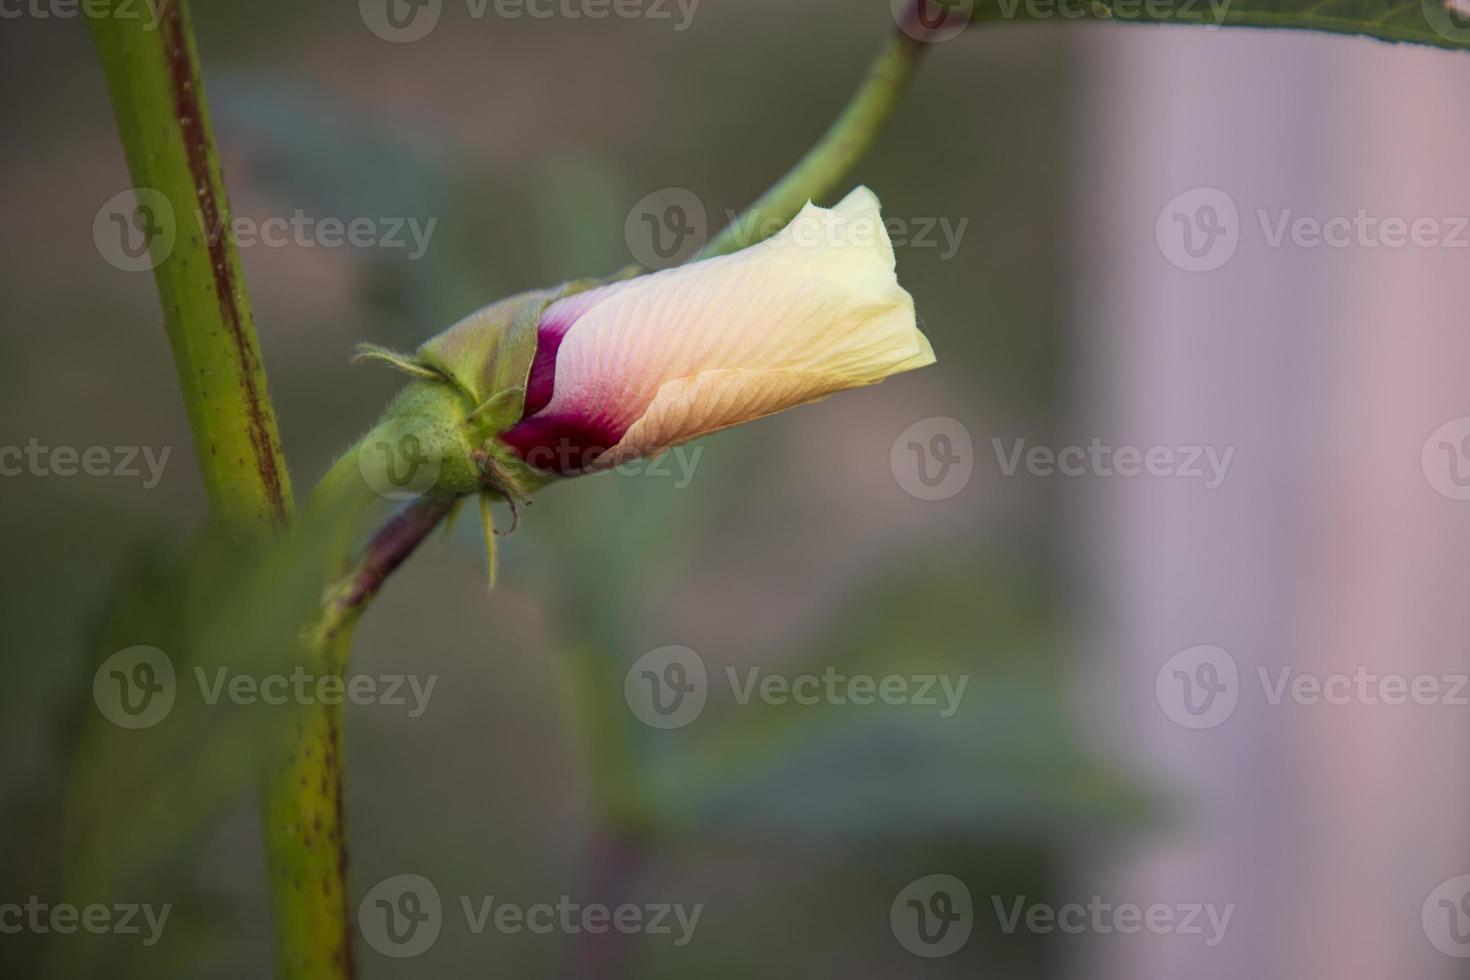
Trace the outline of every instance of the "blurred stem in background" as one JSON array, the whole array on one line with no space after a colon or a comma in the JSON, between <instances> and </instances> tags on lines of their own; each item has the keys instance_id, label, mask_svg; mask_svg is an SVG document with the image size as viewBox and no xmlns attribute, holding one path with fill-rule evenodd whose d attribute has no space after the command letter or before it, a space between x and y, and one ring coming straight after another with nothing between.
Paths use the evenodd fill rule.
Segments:
<instances>
[{"instance_id":1,"label":"blurred stem in background","mask_svg":"<svg viewBox=\"0 0 1470 980\"><path fill-rule=\"evenodd\" d=\"M159 29L150 31L146 17L124 16L125 0L104 0L87 11L139 202L132 218L149 237L162 306L213 518L228 533L250 533L287 524L292 516L292 494L235 245L229 234L228 204L213 139L185 0L167 4ZM354 972L343 806L342 707L313 705L302 714L289 754L264 782L262 810L275 931L275 967L282 980L350 980ZM830 193L863 156L895 109L925 45L899 30L886 45L848 106L811 152L704 251L708 257L755 244L784 226L807 201ZM653 830L644 796L632 776L628 733L593 694L611 680L584 672L599 657L578 657L573 704L591 764L599 836L593 845L593 886L610 905L635 886L643 868L644 836ZM307 662L319 673L344 673L353 627L387 577L451 511L451 502L423 499L399 512L373 536L362 557L329 590L321 618L308 633ZM589 950L582 965L593 976L623 977L632 965L630 948ZM355 464L349 451L322 489L328 506L341 502L342 474Z\"/></svg>"},{"instance_id":2,"label":"blurred stem in background","mask_svg":"<svg viewBox=\"0 0 1470 980\"><path fill-rule=\"evenodd\" d=\"M563 709L581 753L588 791L590 838L586 843L586 900L613 909L632 898L659 849L660 830L648 798L629 729L630 717L622 705L623 663L606 649L610 637L600 633L594 641L583 629L561 629L556 637L565 647L561 660ZM578 938L575 975L586 980L616 980L634 975L636 938L613 929L599 934L584 932Z\"/></svg>"}]
</instances>

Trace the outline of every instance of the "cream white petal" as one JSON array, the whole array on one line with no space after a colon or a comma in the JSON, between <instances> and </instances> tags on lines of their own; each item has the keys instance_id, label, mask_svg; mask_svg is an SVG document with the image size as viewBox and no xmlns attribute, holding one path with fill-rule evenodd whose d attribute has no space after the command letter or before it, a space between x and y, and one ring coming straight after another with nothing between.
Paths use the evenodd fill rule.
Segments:
<instances>
[{"instance_id":1,"label":"cream white petal","mask_svg":"<svg viewBox=\"0 0 1470 980\"><path fill-rule=\"evenodd\" d=\"M830 211L810 204L779 234L742 252L643 277L609 294L573 323L557 353L554 393L546 414L597 417L625 436L605 460L609 463L664 448L709 432L934 362L933 351L916 324L912 298L897 282L894 257L875 195L861 187Z\"/></svg>"},{"instance_id":2,"label":"cream white petal","mask_svg":"<svg viewBox=\"0 0 1470 980\"><path fill-rule=\"evenodd\" d=\"M600 468L637 458L655 455L667 448L690 439L813 401L852 386L847 380L835 375L786 370L760 370L720 369L664 383L648 408L626 433L620 442L597 462Z\"/></svg>"}]
</instances>

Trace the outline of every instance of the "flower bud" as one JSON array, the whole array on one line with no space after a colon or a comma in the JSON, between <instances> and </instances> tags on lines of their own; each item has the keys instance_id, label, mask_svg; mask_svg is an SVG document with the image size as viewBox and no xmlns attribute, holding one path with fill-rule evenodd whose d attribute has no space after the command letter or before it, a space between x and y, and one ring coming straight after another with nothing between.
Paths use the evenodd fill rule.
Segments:
<instances>
[{"instance_id":1,"label":"flower bud","mask_svg":"<svg viewBox=\"0 0 1470 980\"><path fill-rule=\"evenodd\" d=\"M651 455L703 435L934 362L933 350L916 325L913 300L896 282L894 254L873 192L860 187L831 211L809 204L781 233L741 252L587 290L550 303L540 317L536 353L528 378L523 417L499 438L533 469L569 475Z\"/></svg>"},{"instance_id":2,"label":"flower bud","mask_svg":"<svg viewBox=\"0 0 1470 980\"><path fill-rule=\"evenodd\" d=\"M634 278L578 283L508 298L475 313L425 344L413 358L369 350L432 385L451 386L456 395L433 410L454 413L473 467L447 467L439 492L468 493L486 487L514 499L557 477L597 470L658 452L706 434L933 363L933 351L916 324L913 299L896 281L895 257L873 192L860 187L830 211L810 204L776 236L736 253Z\"/></svg>"}]
</instances>

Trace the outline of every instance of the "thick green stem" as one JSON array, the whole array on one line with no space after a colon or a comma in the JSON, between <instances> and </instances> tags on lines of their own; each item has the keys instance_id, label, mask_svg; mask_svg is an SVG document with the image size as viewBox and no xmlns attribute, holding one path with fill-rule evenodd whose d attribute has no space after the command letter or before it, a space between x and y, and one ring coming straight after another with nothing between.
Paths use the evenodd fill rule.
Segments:
<instances>
[{"instance_id":1,"label":"thick green stem","mask_svg":"<svg viewBox=\"0 0 1470 980\"><path fill-rule=\"evenodd\" d=\"M235 534L286 525L292 517L292 494L236 248L229 234L229 208L213 139L187 7L183 0L166 0L156 26L127 0L104 0L87 10L131 174L138 207L130 221L144 233L214 523ZM275 925L278 972L286 980L350 980L352 940L342 808L341 709L316 706L305 710L290 755L267 776L263 792L263 822ZM312 671L341 671L348 638L344 630L308 650Z\"/></svg>"},{"instance_id":2,"label":"thick green stem","mask_svg":"<svg viewBox=\"0 0 1470 980\"><path fill-rule=\"evenodd\" d=\"M267 775L262 790L262 815L275 936L275 974L283 980L349 980L354 975L352 921L347 884L347 857L344 814L343 713L341 705L314 705L301 709L288 754ZM351 629L339 631L325 642L312 642L307 670L316 676L342 675L351 638Z\"/></svg>"},{"instance_id":3,"label":"thick green stem","mask_svg":"<svg viewBox=\"0 0 1470 980\"><path fill-rule=\"evenodd\" d=\"M275 909L277 975L285 979L348 978L354 976L353 931L346 861L344 803L345 781L343 712L341 706L321 706L301 713L288 757L268 778L264 793L267 857ZM374 536L364 553L330 586L320 619L308 630L309 670L319 676L345 676L354 627L386 578L446 516L453 502L424 498L406 507ZM356 468L351 452L343 461Z\"/></svg>"},{"instance_id":4,"label":"thick green stem","mask_svg":"<svg viewBox=\"0 0 1470 980\"><path fill-rule=\"evenodd\" d=\"M716 256L754 245L788 223L809 200L819 199L830 193L852 170L872 145L895 110L914 73L926 44L897 29L870 67L868 75L835 122L800 161L701 252L701 259Z\"/></svg>"},{"instance_id":5,"label":"thick green stem","mask_svg":"<svg viewBox=\"0 0 1470 980\"><path fill-rule=\"evenodd\" d=\"M186 2L170 0L160 7L157 26L130 0L102 0L86 7L137 196L137 211L126 218L146 236L168 335L212 513L216 523L235 528L286 523L292 510L291 489L235 244L228 232L230 213L212 134Z\"/></svg>"}]
</instances>

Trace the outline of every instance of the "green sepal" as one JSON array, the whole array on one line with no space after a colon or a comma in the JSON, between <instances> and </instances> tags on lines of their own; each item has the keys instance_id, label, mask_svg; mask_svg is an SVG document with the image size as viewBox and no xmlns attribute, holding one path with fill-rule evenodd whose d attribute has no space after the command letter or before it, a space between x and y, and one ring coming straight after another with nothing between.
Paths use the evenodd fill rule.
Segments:
<instances>
[{"instance_id":1,"label":"green sepal","mask_svg":"<svg viewBox=\"0 0 1470 980\"><path fill-rule=\"evenodd\" d=\"M414 360L452 381L477 407L480 429L500 423L497 434L518 419L524 403L524 390L537 347L537 326L544 309L563 294L560 288L523 293L499 301L471 314L419 347ZM490 415L482 410L493 401L497 409ZM505 397L515 389L520 389L520 397Z\"/></svg>"},{"instance_id":2,"label":"green sepal","mask_svg":"<svg viewBox=\"0 0 1470 980\"><path fill-rule=\"evenodd\" d=\"M538 324L546 308L556 300L637 274L635 266L606 279L578 280L552 289L532 291L506 298L477 311L420 346L412 356L374 345L362 345L356 359L383 361L414 378L389 407L379 425L397 423L408 428L439 467L434 484L422 492L438 497L455 498L476 494L518 502L529 501L530 494L556 479L556 475L527 466L498 437L519 421L524 411L527 381L536 353Z\"/></svg>"},{"instance_id":3,"label":"green sepal","mask_svg":"<svg viewBox=\"0 0 1470 980\"><path fill-rule=\"evenodd\" d=\"M370 361L382 361L416 378L427 380L448 380L435 369L419 362L411 356L400 353L379 345L361 342L357 347L352 358L353 362Z\"/></svg>"},{"instance_id":4,"label":"green sepal","mask_svg":"<svg viewBox=\"0 0 1470 980\"><path fill-rule=\"evenodd\" d=\"M479 503L485 547L487 582L487 589L493 591L496 583L498 566L496 550L496 536L492 509L493 495L489 492L482 492L479 496Z\"/></svg>"},{"instance_id":5,"label":"green sepal","mask_svg":"<svg viewBox=\"0 0 1470 980\"><path fill-rule=\"evenodd\" d=\"M612 278L573 281L551 289L533 291L512 296L477 311L422 345L415 354L415 362L448 378L470 397L476 408L473 414L475 432L493 437L519 421L523 411L526 385L537 348L537 327L546 308L555 301L627 276L627 270Z\"/></svg>"},{"instance_id":6,"label":"green sepal","mask_svg":"<svg viewBox=\"0 0 1470 980\"><path fill-rule=\"evenodd\" d=\"M524 386L515 386L500 391L471 411L464 422L470 439L475 445L490 446L497 436L517 423L523 414L526 391Z\"/></svg>"}]
</instances>

